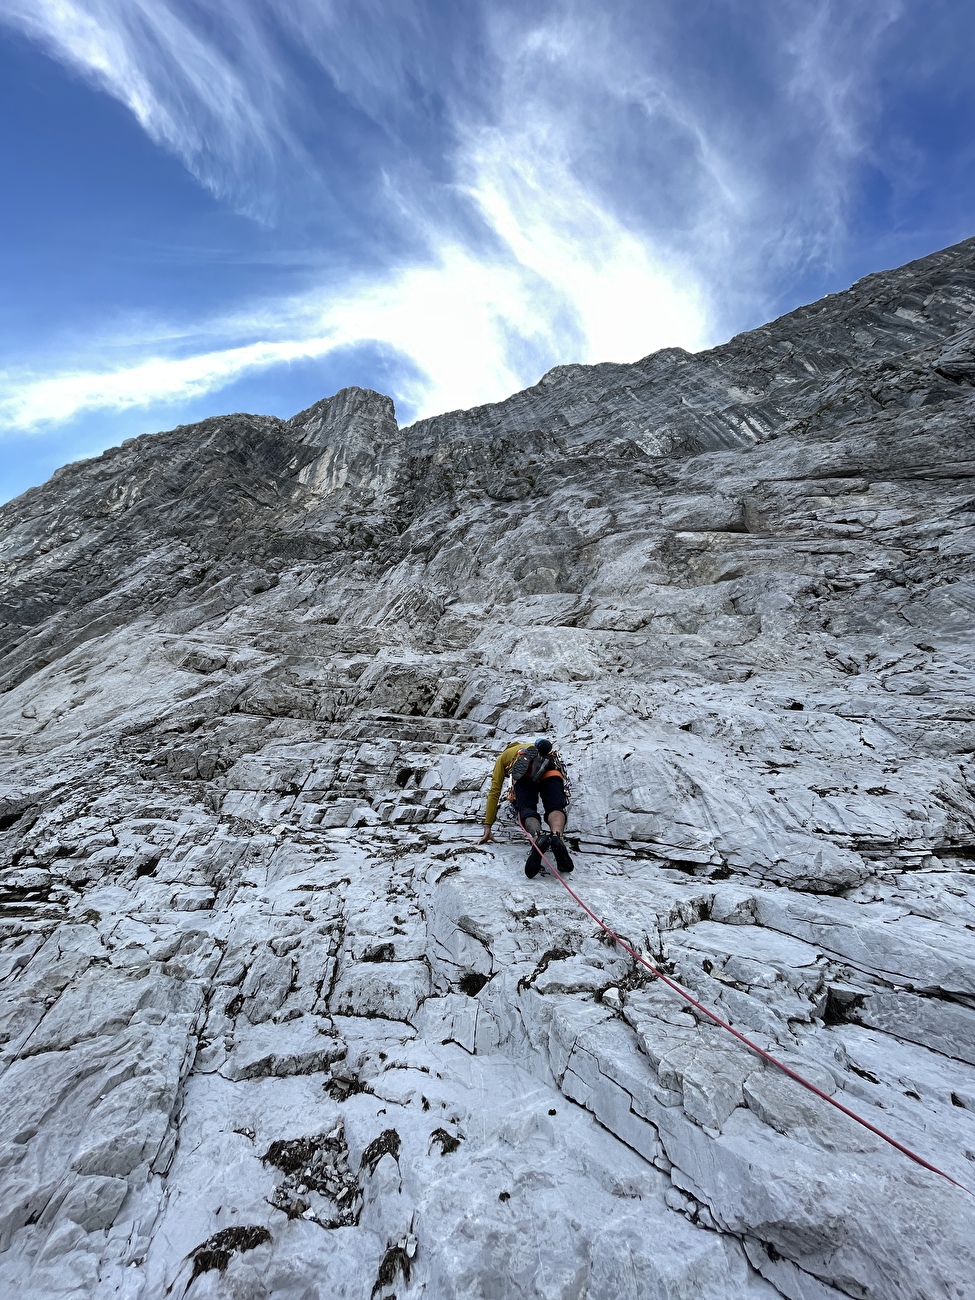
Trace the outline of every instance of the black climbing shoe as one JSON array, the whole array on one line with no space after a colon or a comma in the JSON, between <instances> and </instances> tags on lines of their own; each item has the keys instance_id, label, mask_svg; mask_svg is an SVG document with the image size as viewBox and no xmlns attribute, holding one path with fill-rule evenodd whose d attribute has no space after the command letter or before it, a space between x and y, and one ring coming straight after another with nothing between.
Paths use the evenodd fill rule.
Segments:
<instances>
[{"instance_id":1,"label":"black climbing shoe","mask_svg":"<svg viewBox=\"0 0 975 1300\"><path fill-rule=\"evenodd\" d=\"M542 855L548 852L552 842L552 836L547 832L540 832L533 836L534 841L525 866L525 875L533 879L542 869Z\"/></svg>"},{"instance_id":2,"label":"black climbing shoe","mask_svg":"<svg viewBox=\"0 0 975 1300\"><path fill-rule=\"evenodd\" d=\"M564 842L560 835L551 835L550 840L551 848L558 870L565 875L574 871L574 863Z\"/></svg>"}]
</instances>

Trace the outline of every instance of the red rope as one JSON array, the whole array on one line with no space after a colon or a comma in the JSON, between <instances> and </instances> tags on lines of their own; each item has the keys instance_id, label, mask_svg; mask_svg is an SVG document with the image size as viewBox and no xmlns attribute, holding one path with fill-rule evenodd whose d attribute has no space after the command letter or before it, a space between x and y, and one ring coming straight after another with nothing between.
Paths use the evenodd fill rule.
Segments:
<instances>
[{"instance_id":1,"label":"red rope","mask_svg":"<svg viewBox=\"0 0 975 1300\"><path fill-rule=\"evenodd\" d=\"M659 970L649 961L621 938L574 892L528 831L518 814L518 821L523 833L533 846L550 872L575 901L617 944L667 986L716 1024L728 1032L745 1046L805 1088L883 1140L922 1167L940 1176L970 1195L975 1196L975 1192L917 1154L863 1117L841 1103L738 1031Z\"/></svg>"}]
</instances>

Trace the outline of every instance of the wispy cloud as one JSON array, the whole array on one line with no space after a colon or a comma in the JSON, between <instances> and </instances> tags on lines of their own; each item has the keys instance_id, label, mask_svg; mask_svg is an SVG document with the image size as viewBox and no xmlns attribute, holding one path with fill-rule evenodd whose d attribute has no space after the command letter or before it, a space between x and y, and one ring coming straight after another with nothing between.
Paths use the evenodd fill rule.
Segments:
<instances>
[{"instance_id":1,"label":"wispy cloud","mask_svg":"<svg viewBox=\"0 0 975 1300\"><path fill-rule=\"evenodd\" d=\"M409 360L412 377L397 397L417 416L498 399L539 375L526 370L526 358L551 355L561 336L573 332L578 342L572 356L596 360L635 357L664 344L701 345L700 316L693 295L683 295L646 258L626 231L614 231L606 214L596 210L588 227L595 263L573 242L566 242L564 258L549 267L545 229L517 233L521 259L511 249L491 260L457 244L439 244L436 259L369 283L356 284L347 294L323 301L318 292L267 310L246 322L250 329L264 329L265 338L243 345L210 348L179 357L149 356L105 370L79 368L41 376L26 374L0 376L0 428L39 430L90 409L123 409L181 401L214 391L252 370L325 356L363 343L376 343ZM213 321L203 336L238 335L245 321ZM500 204L498 196L488 192L484 200Z\"/></svg>"},{"instance_id":2,"label":"wispy cloud","mask_svg":"<svg viewBox=\"0 0 975 1300\"><path fill-rule=\"evenodd\" d=\"M196 10L196 23L178 0L0 0L0 19L36 41L52 55L124 104L153 141L175 154L198 179L220 197L229 198L254 215L266 215L270 205L262 198L260 182L270 181L283 153L303 152L285 117L287 82L277 61L267 57L270 48L253 10L245 3L232 6L205 2Z\"/></svg>"},{"instance_id":3,"label":"wispy cloud","mask_svg":"<svg viewBox=\"0 0 975 1300\"><path fill-rule=\"evenodd\" d=\"M530 11L501 5L475 9L464 31L438 27L428 6L408 0L394 10L375 1L201 0L192 9L178 0L0 0L0 15L124 103L154 140L177 155L211 190L266 218L275 205L257 196L285 192L287 168L297 160L325 187L336 184L295 123L314 115L314 95L288 65L289 42L324 70L331 86L393 142L393 163L376 176L375 202L399 236L384 269L326 288L313 282L298 296L202 324L193 354L166 329L137 341L107 370L95 357L6 376L0 387L0 427L37 429L87 410L144 407L214 392L245 373L373 342L409 360L409 390L396 395L421 414L500 398L559 361L632 360L664 345L703 346L748 303L754 310L778 275L825 248L840 227L851 161L862 147L864 63L898 10L893 0L861 22L835 15L829 3L759 6L757 27L766 42L766 109L789 114L755 134L756 111L735 104L736 86L697 75L675 43L676 10L607 5L599 14L571 0ZM782 192L781 156L806 147L817 164ZM435 118L438 156L424 163L416 132Z\"/></svg>"},{"instance_id":4,"label":"wispy cloud","mask_svg":"<svg viewBox=\"0 0 975 1300\"><path fill-rule=\"evenodd\" d=\"M791 1L778 12L774 26L785 58L784 99L791 111L807 125L808 150L805 160L808 190L816 197L819 217L802 253L791 249L794 261L826 257L843 234L848 213L849 196L858 164L871 154L870 130L878 110L874 72L882 60L885 44L905 9L903 0L878 0L866 6L849 5L835 0Z\"/></svg>"}]
</instances>

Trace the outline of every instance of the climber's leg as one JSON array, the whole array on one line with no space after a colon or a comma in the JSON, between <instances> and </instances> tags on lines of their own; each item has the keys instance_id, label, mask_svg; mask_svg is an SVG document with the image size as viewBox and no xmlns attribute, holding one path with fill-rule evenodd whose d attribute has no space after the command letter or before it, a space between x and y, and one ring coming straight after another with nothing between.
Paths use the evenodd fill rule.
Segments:
<instances>
[{"instance_id":1,"label":"climber's leg","mask_svg":"<svg viewBox=\"0 0 975 1300\"><path fill-rule=\"evenodd\" d=\"M534 842L531 847L525 865L525 874L529 879L537 876L542 866L541 853L546 851L549 845L549 837L542 832L542 826L538 813L538 785L523 779L514 783L517 814L524 829Z\"/></svg>"},{"instance_id":2,"label":"climber's leg","mask_svg":"<svg viewBox=\"0 0 975 1300\"><path fill-rule=\"evenodd\" d=\"M554 774L545 778L540 784L540 792L547 822L552 832L549 845L559 870L564 873L572 872L574 864L562 837L566 823L567 803L564 782L561 776Z\"/></svg>"}]
</instances>

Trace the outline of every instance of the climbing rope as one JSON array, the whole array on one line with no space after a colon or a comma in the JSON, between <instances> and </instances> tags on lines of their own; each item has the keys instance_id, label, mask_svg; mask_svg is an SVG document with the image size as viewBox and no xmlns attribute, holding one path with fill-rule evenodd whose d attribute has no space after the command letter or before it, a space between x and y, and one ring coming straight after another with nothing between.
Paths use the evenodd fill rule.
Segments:
<instances>
[{"instance_id":1,"label":"climbing rope","mask_svg":"<svg viewBox=\"0 0 975 1300\"><path fill-rule=\"evenodd\" d=\"M754 1053L815 1095L877 1136L920 1166L938 1175L973 1197L975 1192L840 1102L737 1030L668 977L612 930L572 889L529 832L518 814L518 823L524 835L532 845L549 871L578 905L627 953L698 1011L730 1034Z\"/></svg>"}]
</instances>

